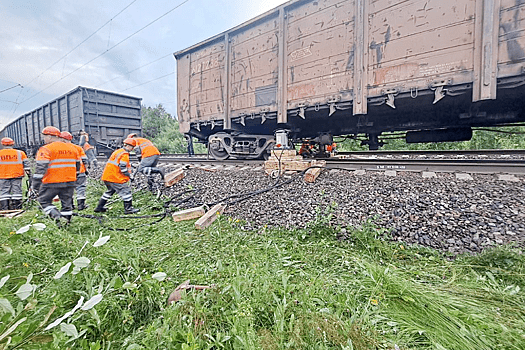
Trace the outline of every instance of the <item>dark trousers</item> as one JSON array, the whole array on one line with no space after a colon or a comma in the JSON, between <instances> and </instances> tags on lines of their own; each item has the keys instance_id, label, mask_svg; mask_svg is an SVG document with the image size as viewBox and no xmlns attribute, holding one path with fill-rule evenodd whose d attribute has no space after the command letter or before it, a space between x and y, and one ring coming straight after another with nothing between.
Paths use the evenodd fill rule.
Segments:
<instances>
[{"instance_id":1,"label":"dark trousers","mask_svg":"<svg viewBox=\"0 0 525 350\"><path fill-rule=\"evenodd\" d=\"M39 193L38 201L42 209L46 214L55 219L59 218L62 216L71 216L73 213L73 198L75 187L75 185L63 187L57 187L56 185L52 185L42 184L40 188ZM61 212L53 205L53 198L58 195L60 199L61 203Z\"/></svg>"}]
</instances>

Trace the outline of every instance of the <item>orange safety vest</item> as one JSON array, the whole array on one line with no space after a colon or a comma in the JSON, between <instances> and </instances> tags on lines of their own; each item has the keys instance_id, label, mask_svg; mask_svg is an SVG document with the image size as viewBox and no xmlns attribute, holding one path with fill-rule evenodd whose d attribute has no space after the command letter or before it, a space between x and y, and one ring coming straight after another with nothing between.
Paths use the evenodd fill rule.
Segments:
<instances>
[{"instance_id":1,"label":"orange safety vest","mask_svg":"<svg viewBox=\"0 0 525 350\"><path fill-rule=\"evenodd\" d=\"M46 184L49 183L56 183L75 182L77 177L76 174L76 162L81 160L80 159L77 149L72 144L68 144L61 142L53 142L43 146L38 150L36 159L37 163L48 163L48 168L42 179L42 183Z\"/></svg>"},{"instance_id":2,"label":"orange safety vest","mask_svg":"<svg viewBox=\"0 0 525 350\"><path fill-rule=\"evenodd\" d=\"M26 154L22 151L14 149L2 149L0 152L0 179L10 179L23 177L24 173L23 160L27 159Z\"/></svg>"},{"instance_id":3,"label":"orange safety vest","mask_svg":"<svg viewBox=\"0 0 525 350\"><path fill-rule=\"evenodd\" d=\"M125 164L129 172L131 171L131 167L129 161L129 154L123 147L113 152L106 164L101 180L110 182L115 183L123 184L129 181L129 177L123 174L120 169L120 164Z\"/></svg>"},{"instance_id":4,"label":"orange safety vest","mask_svg":"<svg viewBox=\"0 0 525 350\"><path fill-rule=\"evenodd\" d=\"M72 144L77 150L79 154L79 157L81 161L80 166L80 173L84 173L86 172L86 168L84 164L84 160L87 161L87 157L85 153L83 148L77 145L73 144Z\"/></svg>"},{"instance_id":5,"label":"orange safety vest","mask_svg":"<svg viewBox=\"0 0 525 350\"><path fill-rule=\"evenodd\" d=\"M144 158L156 155L160 155L159 151L153 144L150 140L143 138L134 138L137 144L137 146L140 150L141 152L141 156Z\"/></svg>"}]
</instances>

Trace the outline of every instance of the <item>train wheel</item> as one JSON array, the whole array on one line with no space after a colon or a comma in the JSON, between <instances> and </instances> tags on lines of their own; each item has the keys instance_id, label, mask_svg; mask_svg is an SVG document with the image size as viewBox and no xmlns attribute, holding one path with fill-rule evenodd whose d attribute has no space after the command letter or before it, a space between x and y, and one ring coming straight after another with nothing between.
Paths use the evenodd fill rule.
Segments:
<instances>
[{"instance_id":1,"label":"train wheel","mask_svg":"<svg viewBox=\"0 0 525 350\"><path fill-rule=\"evenodd\" d=\"M221 150L216 149L213 147L209 147L209 153L214 159L219 160L225 160L230 157L227 151L223 149Z\"/></svg>"}]
</instances>

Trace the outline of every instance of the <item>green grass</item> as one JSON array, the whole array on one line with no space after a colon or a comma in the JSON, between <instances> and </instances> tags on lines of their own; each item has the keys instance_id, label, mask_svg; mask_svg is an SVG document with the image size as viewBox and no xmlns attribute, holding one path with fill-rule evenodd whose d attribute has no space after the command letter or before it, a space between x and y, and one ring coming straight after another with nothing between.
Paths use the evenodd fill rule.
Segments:
<instances>
[{"instance_id":1,"label":"green grass","mask_svg":"<svg viewBox=\"0 0 525 350\"><path fill-rule=\"evenodd\" d=\"M388 233L369 222L351 230L351 240L342 242L335 237L338 230L320 218L307 229L291 231L263 229L257 232L242 231L240 224L222 216L208 229L201 231L194 230L193 222L175 223L168 218L155 225L137 228L138 221L129 219L107 219L102 227L94 220L75 217L71 227L60 229L34 208L17 219L0 219L0 244L10 248L0 250L0 278L11 275L0 291L0 299L8 299L14 310L14 316L0 307L0 338L20 320L26 317L9 335L0 340L0 350L9 342L7 349L348 349L495 349L525 349L525 259L519 250L508 247L497 248L475 257L461 256L453 260L433 250L384 241ZM78 310L63 323L73 324L80 335L76 340L58 327L45 331L46 326L73 308L82 295L86 300L99 293L103 295L102 301L89 311ZM187 279L193 284L214 285L207 291L185 290L182 301L170 306L166 306L166 300L175 287ZM87 257L92 261L76 275L69 272L59 279L52 279L62 266L79 257ZM31 273L36 290L23 302L14 294ZM151 206L156 200L146 193L136 193L134 204L139 207ZM41 232L33 228L22 234L10 234L26 224L44 222L48 227ZM104 188L92 183L90 203L92 209ZM115 202L107 217L122 214L122 202ZM112 236L105 245L93 248L93 243L101 236ZM168 275L162 282L152 278L152 274L162 271ZM127 231L112 231L109 227L131 228Z\"/></svg>"}]
</instances>

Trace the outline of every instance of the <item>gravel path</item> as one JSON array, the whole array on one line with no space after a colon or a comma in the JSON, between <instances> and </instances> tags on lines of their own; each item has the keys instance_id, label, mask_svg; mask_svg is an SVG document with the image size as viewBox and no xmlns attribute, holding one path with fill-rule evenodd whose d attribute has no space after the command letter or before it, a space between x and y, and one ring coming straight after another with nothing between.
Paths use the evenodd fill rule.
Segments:
<instances>
[{"instance_id":1,"label":"gravel path","mask_svg":"<svg viewBox=\"0 0 525 350\"><path fill-rule=\"evenodd\" d=\"M454 174L437 174L436 178L424 178L418 173L398 172L395 178L380 172L369 172L360 176L351 172L336 170L324 170L315 183L309 184L298 178L291 183L227 207L225 214L247 222L245 229L258 229L266 225L270 227L304 228L319 215L332 215L331 224L342 226L341 235L345 237L348 227L359 227L364 220L373 218L377 225L390 229L393 240L415 243L454 253L479 252L485 247L512 242L525 248L525 178L519 177L520 182L506 182L489 175L472 175L474 181L457 180ZM240 170L209 172L197 169L185 170L186 178L166 191L167 195L178 193L192 187L199 190L193 202L188 206L217 201L230 195L257 190L271 186L275 182L262 171Z\"/></svg>"}]
</instances>

